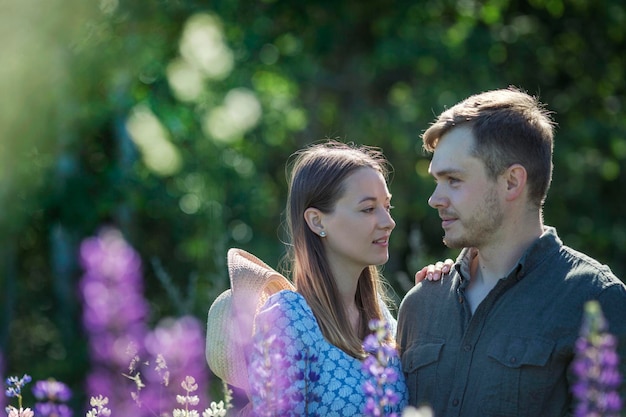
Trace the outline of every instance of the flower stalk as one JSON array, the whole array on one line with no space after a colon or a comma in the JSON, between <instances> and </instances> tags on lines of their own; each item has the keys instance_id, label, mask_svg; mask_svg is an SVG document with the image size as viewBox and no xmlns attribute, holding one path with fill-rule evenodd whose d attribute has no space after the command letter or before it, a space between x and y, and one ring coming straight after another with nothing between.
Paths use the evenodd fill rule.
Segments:
<instances>
[{"instance_id":1,"label":"flower stalk","mask_svg":"<svg viewBox=\"0 0 626 417\"><path fill-rule=\"evenodd\" d=\"M572 366L572 370L578 381L573 385L572 392L577 403L574 415L576 417L593 417L597 416L610 417L619 417L622 406L622 400L618 393L618 388L621 382L621 376L618 369L619 359L616 349L617 341L615 337L608 332L606 321L602 312L600 304L596 301L590 301L585 305L580 335L576 343L576 353Z\"/></svg>"},{"instance_id":2,"label":"flower stalk","mask_svg":"<svg viewBox=\"0 0 626 417\"><path fill-rule=\"evenodd\" d=\"M397 417L396 413L387 414L399 400L398 395L386 385L396 382L398 378L397 373L394 368L388 366L391 359L397 357L397 350L386 342L389 338L389 330L383 321L377 320L373 320L369 323L369 327L372 333L366 337L363 343L363 348L369 355L363 362L362 369L369 377L364 383L363 388L366 398L364 414L370 417L378 417L382 416Z\"/></svg>"}]
</instances>

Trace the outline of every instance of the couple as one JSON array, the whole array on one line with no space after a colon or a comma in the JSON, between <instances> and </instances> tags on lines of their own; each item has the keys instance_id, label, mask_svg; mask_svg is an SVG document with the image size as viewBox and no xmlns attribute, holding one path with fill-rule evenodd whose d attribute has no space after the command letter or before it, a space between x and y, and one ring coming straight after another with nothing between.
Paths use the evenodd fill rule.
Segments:
<instances>
[{"instance_id":1,"label":"couple","mask_svg":"<svg viewBox=\"0 0 626 417\"><path fill-rule=\"evenodd\" d=\"M371 331L367 324L374 319L386 321L391 332L382 343L397 347L401 359L392 357L388 366L398 374L384 386L397 400L383 412L400 414L405 405L430 404L437 417L460 416L565 416L573 413L570 368L585 302L598 299L608 321L609 331L621 337L626 333L626 287L606 266L562 244L554 228L543 225L542 209L551 180L554 125L548 113L535 98L513 88L474 95L442 113L423 135L423 148L433 154L429 170L437 184L428 202L441 216L445 245L462 250L450 273L439 281L424 279L426 268L416 274L417 285L406 295L399 309L397 326L385 303L382 280L376 267L388 261L388 241L395 224L391 214L391 195L387 187L386 162L381 153L368 147L353 147L331 142L307 148L297 153L290 176L287 215L291 283L246 252L229 252L229 260L257 268L273 283L263 289L262 306L253 312L252 343L246 344L244 380L233 384L245 388L251 401L248 408L256 415L362 416L367 401L362 387L367 378L361 368L366 355L362 343ZM207 331L207 357L214 372L231 384L233 380L216 371ZM236 274L247 268L239 266L229 270L236 300ZM619 353L626 352L623 342Z\"/></svg>"}]
</instances>

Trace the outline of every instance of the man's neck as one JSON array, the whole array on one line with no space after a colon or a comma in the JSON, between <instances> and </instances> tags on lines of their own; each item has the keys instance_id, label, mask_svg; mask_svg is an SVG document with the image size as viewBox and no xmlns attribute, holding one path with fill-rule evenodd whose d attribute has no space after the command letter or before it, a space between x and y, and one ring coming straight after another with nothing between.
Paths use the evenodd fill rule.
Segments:
<instances>
[{"instance_id":1,"label":"man's neck","mask_svg":"<svg viewBox=\"0 0 626 417\"><path fill-rule=\"evenodd\" d=\"M505 277L513 269L520 259L528 249L543 233L543 226L539 221L535 226L527 225L526 227L514 229L503 234L502 237L485 246L477 248L477 254L473 262L477 265L473 265L472 272L479 270L483 280L487 282L495 282L499 279Z\"/></svg>"},{"instance_id":2,"label":"man's neck","mask_svg":"<svg viewBox=\"0 0 626 417\"><path fill-rule=\"evenodd\" d=\"M487 295L495 286L499 280L507 276L518 263L520 259L526 251L543 232L543 226L539 225L538 227L526 229L525 233L521 233L516 236L499 240L488 246L476 249L475 255L470 264L470 269L471 279L466 294L473 313L478 306Z\"/></svg>"}]
</instances>

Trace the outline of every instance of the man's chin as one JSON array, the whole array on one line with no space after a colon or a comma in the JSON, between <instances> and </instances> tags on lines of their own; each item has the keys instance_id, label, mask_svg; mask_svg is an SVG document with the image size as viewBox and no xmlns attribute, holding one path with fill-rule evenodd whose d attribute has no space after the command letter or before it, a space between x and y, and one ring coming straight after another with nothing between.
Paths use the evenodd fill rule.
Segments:
<instances>
[{"instance_id":1,"label":"man's chin","mask_svg":"<svg viewBox=\"0 0 626 417\"><path fill-rule=\"evenodd\" d=\"M449 237L445 236L443 238L443 242L448 248L455 249L460 249L465 247L466 246L463 241Z\"/></svg>"}]
</instances>

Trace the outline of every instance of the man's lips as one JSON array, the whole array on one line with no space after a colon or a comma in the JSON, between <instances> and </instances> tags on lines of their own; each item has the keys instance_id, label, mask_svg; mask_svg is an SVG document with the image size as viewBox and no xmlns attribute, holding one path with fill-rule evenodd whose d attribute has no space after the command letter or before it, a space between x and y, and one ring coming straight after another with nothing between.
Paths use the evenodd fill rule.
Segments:
<instances>
[{"instance_id":1,"label":"man's lips","mask_svg":"<svg viewBox=\"0 0 626 417\"><path fill-rule=\"evenodd\" d=\"M451 217L442 217L442 228L444 228L444 229L451 226L453 222L454 222L458 219Z\"/></svg>"}]
</instances>

